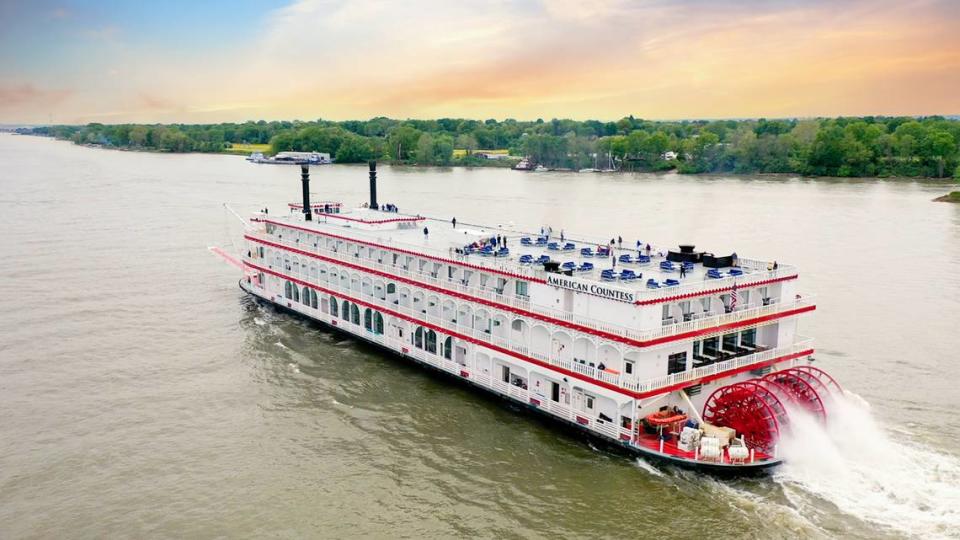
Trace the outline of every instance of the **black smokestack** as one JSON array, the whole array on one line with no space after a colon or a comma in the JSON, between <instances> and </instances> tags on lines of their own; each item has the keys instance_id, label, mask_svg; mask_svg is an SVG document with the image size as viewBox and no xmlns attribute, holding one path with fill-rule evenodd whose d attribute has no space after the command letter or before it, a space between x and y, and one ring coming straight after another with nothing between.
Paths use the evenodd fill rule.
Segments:
<instances>
[{"instance_id":1,"label":"black smokestack","mask_svg":"<svg viewBox=\"0 0 960 540\"><path fill-rule=\"evenodd\" d=\"M376 161L369 161L369 178L370 200L370 209L378 209L376 183L376 179L377 175L376 170Z\"/></svg>"},{"instance_id":2,"label":"black smokestack","mask_svg":"<svg viewBox=\"0 0 960 540\"><path fill-rule=\"evenodd\" d=\"M309 191L309 184L310 180L309 175L309 166L306 164L302 164L301 167L302 194L303 210L305 221L312 221L312 216Z\"/></svg>"}]
</instances>

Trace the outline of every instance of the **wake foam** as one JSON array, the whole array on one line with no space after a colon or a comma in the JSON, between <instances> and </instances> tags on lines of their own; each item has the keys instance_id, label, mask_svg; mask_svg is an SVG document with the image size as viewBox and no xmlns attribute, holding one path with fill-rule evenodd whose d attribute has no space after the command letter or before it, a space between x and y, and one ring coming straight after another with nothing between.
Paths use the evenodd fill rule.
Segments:
<instances>
[{"instance_id":1,"label":"wake foam","mask_svg":"<svg viewBox=\"0 0 960 540\"><path fill-rule=\"evenodd\" d=\"M782 485L788 498L803 511L820 512L825 502L854 517L911 536L960 538L960 461L957 457L914 445L906 436L890 435L876 423L866 402L857 395L848 392L829 403L829 423L824 426L810 415L800 411L790 411L790 432L783 435L779 447L785 463L775 477Z\"/></svg>"}]
</instances>

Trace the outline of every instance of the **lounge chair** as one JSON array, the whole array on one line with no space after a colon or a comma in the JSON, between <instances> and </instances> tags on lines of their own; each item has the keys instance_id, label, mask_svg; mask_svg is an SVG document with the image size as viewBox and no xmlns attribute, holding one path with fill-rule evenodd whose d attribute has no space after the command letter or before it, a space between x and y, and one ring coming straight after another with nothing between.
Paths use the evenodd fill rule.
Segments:
<instances>
[{"instance_id":1,"label":"lounge chair","mask_svg":"<svg viewBox=\"0 0 960 540\"><path fill-rule=\"evenodd\" d=\"M743 275L743 273L742 269L738 268L731 268L728 273L732 276L738 276Z\"/></svg>"},{"instance_id":2,"label":"lounge chair","mask_svg":"<svg viewBox=\"0 0 960 540\"><path fill-rule=\"evenodd\" d=\"M522 237L520 241L522 245L529 246L533 245L533 243L530 237Z\"/></svg>"},{"instance_id":3,"label":"lounge chair","mask_svg":"<svg viewBox=\"0 0 960 540\"><path fill-rule=\"evenodd\" d=\"M551 242L547 244L547 249L553 251L559 251L560 248L558 243L556 242Z\"/></svg>"},{"instance_id":4,"label":"lounge chair","mask_svg":"<svg viewBox=\"0 0 960 540\"><path fill-rule=\"evenodd\" d=\"M706 274L708 278L715 279L720 279L724 277L721 272L717 269L713 268L709 270L708 269L707 274Z\"/></svg>"},{"instance_id":5,"label":"lounge chair","mask_svg":"<svg viewBox=\"0 0 960 540\"><path fill-rule=\"evenodd\" d=\"M572 270L576 268L576 263L572 261L567 261L562 264L561 267L562 268L566 270Z\"/></svg>"},{"instance_id":6,"label":"lounge chair","mask_svg":"<svg viewBox=\"0 0 960 540\"><path fill-rule=\"evenodd\" d=\"M566 242L561 250L566 251L572 251L576 249L576 245L574 243L570 242Z\"/></svg>"},{"instance_id":7,"label":"lounge chair","mask_svg":"<svg viewBox=\"0 0 960 540\"><path fill-rule=\"evenodd\" d=\"M681 283L677 280L673 279L666 279L664 283L667 286L679 286L680 284Z\"/></svg>"},{"instance_id":8,"label":"lounge chair","mask_svg":"<svg viewBox=\"0 0 960 540\"><path fill-rule=\"evenodd\" d=\"M668 261L662 261L659 266L662 271L667 272L672 272L676 270L676 268L673 263L674 262Z\"/></svg>"},{"instance_id":9,"label":"lounge chair","mask_svg":"<svg viewBox=\"0 0 960 540\"><path fill-rule=\"evenodd\" d=\"M601 272L601 279L605 281L616 281L617 275L613 269L606 269Z\"/></svg>"},{"instance_id":10,"label":"lounge chair","mask_svg":"<svg viewBox=\"0 0 960 540\"><path fill-rule=\"evenodd\" d=\"M594 265L592 263L588 262L583 262L577 269L577 271L582 272L590 271L594 269Z\"/></svg>"},{"instance_id":11,"label":"lounge chair","mask_svg":"<svg viewBox=\"0 0 960 540\"><path fill-rule=\"evenodd\" d=\"M594 257L594 253L591 248L587 247L583 248L581 248L580 252L581 256L586 257Z\"/></svg>"},{"instance_id":12,"label":"lounge chair","mask_svg":"<svg viewBox=\"0 0 960 540\"><path fill-rule=\"evenodd\" d=\"M647 288L652 289L660 288L660 284L659 283L656 279L651 278L647 280L646 285Z\"/></svg>"},{"instance_id":13,"label":"lounge chair","mask_svg":"<svg viewBox=\"0 0 960 540\"><path fill-rule=\"evenodd\" d=\"M522 255L521 255L518 261L521 264L532 264L534 261L532 255L526 254Z\"/></svg>"},{"instance_id":14,"label":"lounge chair","mask_svg":"<svg viewBox=\"0 0 960 540\"><path fill-rule=\"evenodd\" d=\"M649 264L651 263L651 259L649 256L645 255L639 255L636 260L636 263L642 265Z\"/></svg>"},{"instance_id":15,"label":"lounge chair","mask_svg":"<svg viewBox=\"0 0 960 540\"><path fill-rule=\"evenodd\" d=\"M627 254L623 254L618 257L618 261L621 263L626 264L631 264L635 262L631 255Z\"/></svg>"}]
</instances>

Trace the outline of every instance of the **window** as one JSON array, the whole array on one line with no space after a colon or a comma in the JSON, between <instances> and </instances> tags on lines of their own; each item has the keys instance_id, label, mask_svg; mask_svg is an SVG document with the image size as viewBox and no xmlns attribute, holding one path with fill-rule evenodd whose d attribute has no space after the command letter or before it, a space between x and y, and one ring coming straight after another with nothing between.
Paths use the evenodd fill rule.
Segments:
<instances>
[{"instance_id":1,"label":"window","mask_svg":"<svg viewBox=\"0 0 960 540\"><path fill-rule=\"evenodd\" d=\"M517 296L521 296L525 297L528 296L528 282L524 281L517 281L515 288Z\"/></svg>"},{"instance_id":2,"label":"window","mask_svg":"<svg viewBox=\"0 0 960 540\"><path fill-rule=\"evenodd\" d=\"M634 372L634 363L631 361L625 361L624 366L624 370L625 374L633 374Z\"/></svg>"},{"instance_id":3,"label":"window","mask_svg":"<svg viewBox=\"0 0 960 540\"><path fill-rule=\"evenodd\" d=\"M330 313L332 317L338 317L338 302L336 298L330 295L329 302L330 308Z\"/></svg>"},{"instance_id":4,"label":"window","mask_svg":"<svg viewBox=\"0 0 960 540\"><path fill-rule=\"evenodd\" d=\"M443 344L443 357L447 359L452 359L452 351L453 347L452 342L452 337L447 337Z\"/></svg>"},{"instance_id":5,"label":"window","mask_svg":"<svg viewBox=\"0 0 960 540\"><path fill-rule=\"evenodd\" d=\"M436 332L432 330L428 330L426 334L426 338L425 351L435 354L437 353L437 336Z\"/></svg>"},{"instance_id":6,"label":"window","mask_svg":"<svg viewBox=\"0 0 960 540\"><path fill-rule=\"evenodd\" d=\"M510 383L510 368L507 366L501 366L502 368L502 381L506 383Z\"/></svg>"},{"instance_id":7,"label":"window","mask_svg":"<svg viewBox=\"0 0 960 540\"><path fill-rule=\"evenodd\" d=\"M719 337L713 337L707 339L703 341L703 354L705 355L716 356L718 351L719 341Z\"/></svg>"},{"instance_id":8,"label":"window","mask_svg":"<svg viewBox=\"0 0 960 540\"><path fill-rule=\"evenodd\" d=\"M668 356L668 374L681 373L686 370L686 363L687 353L684 352L673 354Z\"/></svg>"},{"instance_id":9,"label":"window","mask_svg":"<svg viewBox=\"0 0 960 540\"><path fill-rule=\"evenodd\" d=\"M738 335L737 333L733 333L724 335L722 341L724 351L736 352L737 348Z\"/></svg>"},{"instance_id":10,"label":"window","mask_svg":"<svg viewBox=\"0 0 960 540\"><path fill-rule=\"evenodd\" d=\"M421 349L423 348L423 335L424 331L422 327L417 327L413 338L414 342L414 346Z\"/></svg>"},{"instance_id":11,"label":"window","mask_svg":"<svg viewBox=\"0 0 960 540\"><path fill-rule=\"evenodd\" d=\"M595 400L594 396L589 395L585 395L585 397L586 409L591 411L594 410Z\"/></svg>"},{"instance_id":12,"label":"window","mask_svg":"<svg viewBox=\"0 0 960 540\"><path fill-rule=\"evenodd\" d=\"M756 328L752 328L742 332L740 337L742 345L748 347L756 347Z\"/></svg>"}]
</instances>

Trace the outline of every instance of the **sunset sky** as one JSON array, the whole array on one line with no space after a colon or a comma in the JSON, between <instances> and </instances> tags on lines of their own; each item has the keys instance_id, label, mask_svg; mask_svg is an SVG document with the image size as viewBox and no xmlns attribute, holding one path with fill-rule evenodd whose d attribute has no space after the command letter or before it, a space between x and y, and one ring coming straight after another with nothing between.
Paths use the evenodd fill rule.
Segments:
<instances>
[{"instance_id":1,"label":"sunset sky","mask_svg":"<svg viewBox=\"0 0 960 540\"><path fill-rule=\"evenodd\" d=\"M0 123L159 122L199 123L256 119L364 119L380 115L402 118L566 118L612 120L628 115L652 119L941 114L960 114L960 1L937 0L793 1L765 0L569 0L469 1L306 0L289 3L260 0L143 2L23 1L0 0Z\"/></svg>"}]
</instances>

